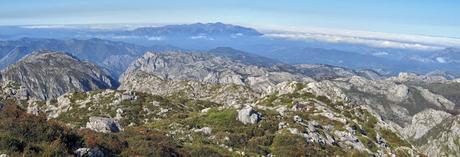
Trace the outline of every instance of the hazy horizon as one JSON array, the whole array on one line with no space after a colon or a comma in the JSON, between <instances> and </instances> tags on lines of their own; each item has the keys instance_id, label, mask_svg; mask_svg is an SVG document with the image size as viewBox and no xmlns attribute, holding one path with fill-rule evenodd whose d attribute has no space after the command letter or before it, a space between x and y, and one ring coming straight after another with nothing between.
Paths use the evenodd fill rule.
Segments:
<instances>
[{"instance_id":1,"label":"hazy horizon","mask_svg":"<svg viewBox=\"0 0 460 157\"><path fill-rule=\"evenodd\" d=\"M14 1L2 2L0 9L0 25L36 25L51 24L55 25L74 24L128 24L151 23L171 24L192 23L200 22L205 23L220 22L261 28L265 27L274 28L323 28L404 34L413 34L431 36L438 36L460 38L460 26L458 10L459 2L447 1L442 3L432 0L416 1L412 0L406 1L386 1L380 3L360 0L346 1L331 0L325 1L301 1L277 2L255 1L248 2L239 0L235 1L222 1L216 2L209 0L194 1L192 2L175 0L166 2L162 1L154 1L138 0L139 3L116 0L112 1L91 1L87 0L75 1L64 1L50 0L36 1L27 0L23 1Z\"/></svg>"}]
</instances>

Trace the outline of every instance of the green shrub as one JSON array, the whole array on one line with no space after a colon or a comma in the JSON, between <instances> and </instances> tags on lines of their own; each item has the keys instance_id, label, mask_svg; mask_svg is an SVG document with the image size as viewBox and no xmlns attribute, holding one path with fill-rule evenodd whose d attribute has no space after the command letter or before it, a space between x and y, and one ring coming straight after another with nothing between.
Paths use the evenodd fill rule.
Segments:
<instances>
[{"instance_id":1,"label":"green shrub","mask_svg":"<svg viewBox=\"0 0 460 157\"><path fill-rule=\"evenodd\" d=\"M27 113L14 104L7 104L4 109L0 113L0 136L2 140L0 140L0 151L15 155L30 156L55 156L59 154L64 156L69 153L75 148L81 145L81 139L76 134L76 133L57 122L53 121L47 121L45 116L35 116Z\"/></svg>"},{"instance_id":2,"label":"green shrub","mask_svg":"<svg viewBox=\"0 0 460 157\"><path fill-rule=\"evenodd\" d=\"M271 148L273 155L280 156L278 157L297 156L307 156L311 150L308 150L308 144L304 139L303 137L296 135L295 135L288 133L280 133L275 136L272 143Z\"/></svg>"}]
</instances>

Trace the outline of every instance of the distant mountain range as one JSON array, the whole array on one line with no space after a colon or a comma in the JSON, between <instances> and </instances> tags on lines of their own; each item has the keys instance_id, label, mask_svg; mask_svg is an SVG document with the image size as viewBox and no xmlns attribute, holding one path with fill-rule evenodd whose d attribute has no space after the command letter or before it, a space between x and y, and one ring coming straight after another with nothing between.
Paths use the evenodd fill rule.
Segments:
<instances>
[{"instance_id":1,"label":"distant mountain range","mask_svg":"<svg viewBox=\"0 0 460 157\"><path fill-rule=\"evenodd\" d=\"M291 64L326 64L356 69L372 69L383 74L395 75L401 72L412 72L424 74L434 71L443 71L459 77L460 69L455 67L460 66L460 50L455 48L448 48L444 50L434 50L426 51L422 50L370 47L365 45L337 43L329 43L318 41L302 41L279 38L268 36L254 29L245 27L220 23L195 23L197 24L173 25L154 27L141 27L129 30L111 29L90 29L86 27L61 27L38 27L10 26L0 27L0 33L4 40L12 40L2 42L0 67L10 64L24 55L24 51L35 50L34 46L22 47L16 45L33 45L43 38L52 38L66 42L61 42L47 39L39 46L35 47L69 52L83 59L89 59L106 68L106 64L119 65L117 60L124 60L121 66L111 70L114 76L120 75L128 62L148 50L173 50L208 51L217 47L229 47L286 63ZM86 48L84 42L95 43L86 45L105 45L105 46ZM96 56L88 57L83 52L90 54L96 50L99 52ZM32 42L30 38L37 38ZM69 46L74 48L69 51ZM98 41L94 38L103 39Z\"/></svg>"},{"instance_id":2,"label":"distant mountain range","mask_svg":"<svg viewBox=\"0 0 460 157\"><path fill-rule=\"evenodd\" d=\"M184 36L188 35L192 37L198 35L221 36L259 36L263 35L263 34L254 29L240 26L225 24L219 22L217 23L211 23L205 24L201 23L178 25L169 25L161 27L144 27L138 28L134 30L118 32L109 32L117 35L136 36L163 36L167 37L172 36Z\"/></svg>"},{"instance_id":3,"label":"distant mountain range","mask_svg":"<svg viewBox=\"0 0 460 157\"><path fill-rule=\"evenodd\" d=\"M23 39L11 41L0 41L0 68L4 68L16 62L26 55L35 51L44 50L52 51L67 52L83 60L87 60L95 63L104 68L108 69L113 77L118 77L133 60L147 51L156 51L177 50L179 49L171 46L156 46L148 47L135 45L133 44L97 39L80 40L76 39L63 40L51 39L21 38Z\"/></svg>"}]
</instances>

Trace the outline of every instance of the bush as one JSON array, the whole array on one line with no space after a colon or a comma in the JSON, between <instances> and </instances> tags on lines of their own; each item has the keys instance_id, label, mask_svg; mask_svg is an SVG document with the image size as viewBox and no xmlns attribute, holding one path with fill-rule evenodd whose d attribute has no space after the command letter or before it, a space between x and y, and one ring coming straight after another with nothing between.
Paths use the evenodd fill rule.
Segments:
<instances>
[{"instance_id":1,"label":"bush","mask_svg":"<svg viewBox=\"0 0 460 157\"><path fill-rule=\"evenodd\" d=\"M334 146L328 145L321 145L317 143L308 143L303 137L285 132L276 135L271 146L272 154L279 157L302 156L365 156L367 155L362 153L353 151L349 151L346 149Z\"/></svg>"},{"instance_id":2,"label":"bush","mask_svg":"<svg viewBox=\"0 0 460 157\"><path fill-rule=\"evenodd\" d=\"M173 156L178 156L182 154L178 144L175 143L173 139L164 135L160 132L137 127L138 128L128 128L118 136L123 139L127 142L128 146L121 154L124 156L166 156L164 157Z\"/></svg>"},{"instance_id":3,"label":"bush","mask_svg":"<svg viewBox=\"0 0 460 157\"><path fill-rule=\"evenodd\" d=\"M294 156L306 156L308 155L310 150L307 150L308 144L304 139L304 138L297 135L295 135L288 133L280 133L275 136L273 140L273 145L272 143L271 148L273 155L281 157Z\"/></svg>"},{"instance_id":4,"label":"bush","mask_svg":"<svg viewBox=\"0 0 460 157\"><path fill-rule=\"evenodd\" d=\"M0 113L0 136L2 140L0 142L0 151L10 154L21 154L24 156L47 156L66 155L81 144L81 140L74 132L55 121L47 121L45 116L35 116L27 113L14 104L7 104Z\"/></svg>"}]
</instances>

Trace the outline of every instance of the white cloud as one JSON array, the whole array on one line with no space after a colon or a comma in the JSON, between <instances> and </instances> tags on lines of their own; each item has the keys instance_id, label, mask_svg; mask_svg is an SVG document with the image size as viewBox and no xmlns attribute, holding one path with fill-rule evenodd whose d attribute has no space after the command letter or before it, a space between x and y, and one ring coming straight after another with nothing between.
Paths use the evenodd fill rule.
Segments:
<instances>
[{"instance_id":1,"label":"white cloud","mask_svg":"<svg viewBox=\"0 0 460 157\"><path fill-rule=\"evenodd\" d=\"M362 44L373 47L386 48L412 49L417 50L439 50L445 48L441 46L424 44L416 43L405 42L395 41L380 39L371 39L359 37L347 36L337 35L325 34L303 33L277 33L275 34L266 34L266 36L271 37L280 38L284 38L296 40L313 40L325 42L336 43Z\"/></svg>"},{"instance_id":2,"label":"white cloud","mask_svg":"<svg viewBox=\"0 0 460 157\"><path fill-rule=\"evenodd\" d=\"M53 29L60 28L71 29L75 29L79 28L77 26L67 25L29 25L27 26L21 26L21 28L32 29Z\"/></svg>"},{"instance_id":3,"label":"white cloud","mask_svg":"<svg viewBox=\"0 0 460 157\"><path fill-rule=\"evenodd\" d=\"M164 24L65 24L63 25L30 25L20 26L21 28L32 29L58 29L56 28L65 29L85 29L100 30L104 31L105 30L132 30L143 27L157 27L166 25Z\"/></svg>"},{"instance_id":4,"label":"white cloud","mask_svg":"<svg viewBox=\"0 0 460 157\"><path fill-rule=\"evenodd\" d=\"M361 31L347 30L335 29L317 28L276 28L269 30L265 30L265 35L269 37L292 39L293 40L313 40L325 42L338 43L361 44L373 47L388 48L412 49L419 50L437 50L449 47L460 47L460 39L455 38L418 35L399 34L376 32Z\"/></svg>"},{"instance_id":5,"label":"white cloud","mask_svg":"<svg viewBox=\"0 0 460 157\"><path fill-rule=\"evenodd\" d=\"M232 38L237 38L245 35L242 33L234 33L236 34L232 34L231 37Z\"/></svg>"},{"instance_id":6,"label":"white cloud","mask_svg":"<svg viewBox=\"0 0 460 157\"><path fill-rule=\"evenodd\" d=\"M149 39L147 40L155 41L159 41L164 40L164 38L160 36L152 36L147 38Z\"/></svg>"},{"instance_id":7,"label":"white cloud","mask_svg":"<svg viewBox=\"0 0 460 157\"><path fill-rule=\"evenodd\" d=\"M214 40L214 38L206 36L207 35L198 35L196 36L191 36L190 39L195 39L193 40L197 39L210 40Z\"/></svg>"},{"instance_id":8,"label":"white cloud","mask_svg":"<svg viewBox=\"0 0 460 157\"><path fill-rule=\"evenodd\" d=\"M121 35L123 36L95 36L98 38L105 38L120 39L130 39L141 38L138 36L125 36Z\"/></svg>"},{"instance_id":9,"label":"white cloud","mask_svg":"<svg viewBox=\"0 0 460 157\"><path fill-rule=\"evenodd\" d=\"M373 53L372 55L377 56L382 56L389 55L389 53L385 52L375 52L377 53Z\"/></svg>"},{"instance_id":10,"label":"white cloud","mask_svg":"<svg viewBox=\"0 0 460 157\"><path fill-rule=\"evenodd\" d=\"M446 62L445 58L441 57L437 57L436 60L440 63L446 63Z\"/></svg>"}]
</instances>

